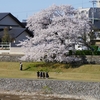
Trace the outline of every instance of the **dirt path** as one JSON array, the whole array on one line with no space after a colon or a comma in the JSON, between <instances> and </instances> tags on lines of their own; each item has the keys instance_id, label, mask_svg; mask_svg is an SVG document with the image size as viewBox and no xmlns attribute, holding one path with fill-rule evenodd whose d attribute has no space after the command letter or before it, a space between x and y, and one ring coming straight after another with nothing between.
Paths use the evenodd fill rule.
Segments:
<instances>
[{"instance_id":1,"label":"dirt path","mask_svg":"<svg viewBox=\"0 0 100 100\"><path fill-rule=\"evenodd\" d=\"M33 95L18 95L4 94L0 94L0 100L82 100L80 99L76 99L64 98L60 98L52 97L48 97L37 95L31 96Z\"/></svg>"}]
</instances>

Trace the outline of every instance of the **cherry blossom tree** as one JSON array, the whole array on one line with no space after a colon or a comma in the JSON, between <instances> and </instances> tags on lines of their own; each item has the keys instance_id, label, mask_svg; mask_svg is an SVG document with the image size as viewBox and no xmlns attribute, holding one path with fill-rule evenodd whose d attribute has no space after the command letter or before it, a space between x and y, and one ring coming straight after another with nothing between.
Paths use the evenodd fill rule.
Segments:
<instances>
[{"instance_id":1,"label":"cherry blossom tree","mask_svg":"<svg viewBox=\"0 0 100 100\"><path fill-rule=\"evenodd\" d=\"M84 37L84 33L86 39L89 35L90 29L90 25L88 21L89 20L85 18L87 17L81 16L77 16L78 11L71 6L69 5L64 5L58 6L54 5L46 9L36 13L32 16L28 18L27 22L27 26L29 29L29 30L33 31L34 35L34 37L32 38L28 37L27 40L25 40L21 41L19 45L21 45L25 53L25 56L22 57L22 60L35 61L50 61L55 62L53 61L60 62L69 62L74 60L78 60L76 58L68 56L68 52L71 48L72 50L76 49L74 47L75 45L78 41L79 36Z\"/></svg>"}]
</instances>

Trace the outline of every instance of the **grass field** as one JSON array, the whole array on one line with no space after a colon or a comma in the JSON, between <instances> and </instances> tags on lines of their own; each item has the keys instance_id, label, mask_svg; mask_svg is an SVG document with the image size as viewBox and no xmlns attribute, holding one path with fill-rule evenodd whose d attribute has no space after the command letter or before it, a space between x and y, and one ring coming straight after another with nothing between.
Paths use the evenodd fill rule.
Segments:
<instances>
[{"instance_id":1,"label":"grass field","mask_svg":"<svg viewBox=\"0 0 100 100\"><path fill-rule=\"evenodd\" d=\"M0 78L24 78L33 79L37 79L36 73L38 70L41 71L39 70L44 71L49 71L50 79L68 80L83 81L93 81L100 82L100 65L95 65L97 64L91 65L84 65L77 67L72 68L72 67L67 64L51 63L36 62L36 63L27 62L23 62L23 71L20 71L19 68L19 62L0 62Z\"/></svg>"}]
</instances>

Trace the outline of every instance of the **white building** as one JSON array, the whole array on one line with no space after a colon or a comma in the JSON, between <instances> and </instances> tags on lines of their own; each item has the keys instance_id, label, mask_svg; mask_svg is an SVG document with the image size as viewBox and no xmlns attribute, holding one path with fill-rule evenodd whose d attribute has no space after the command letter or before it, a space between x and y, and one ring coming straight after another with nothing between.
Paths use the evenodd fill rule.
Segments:
<instances>
[{"instance_id":1,"label":"white building","mask_svg":"<svg viewBox=\"0 0 100 100\"><path fill-rule=\"evenodd\" d=\"M79 9L78 17L81 17L82 13L85 17L90 18L88 19L92 22L93 28L94 33L95 31L95 37L92 41L92 43L99 46L100 48L100 0L95 0L97 1L92 1L93 3L93 7L87 8L79 8L78 11ZM94 7L94 4L96 4L96 7Z\"/></svg>"}]
</instances>

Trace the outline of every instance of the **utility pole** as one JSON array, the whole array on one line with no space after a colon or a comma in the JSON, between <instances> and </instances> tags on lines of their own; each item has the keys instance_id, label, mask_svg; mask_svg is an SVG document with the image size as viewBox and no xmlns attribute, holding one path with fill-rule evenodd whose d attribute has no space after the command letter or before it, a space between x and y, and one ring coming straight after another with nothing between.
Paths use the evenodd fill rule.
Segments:
<instances>
[{"instance_id":1,"label":"utility pole","mask_svg":"<svg viewBox=\"0 0 100 100\"><path fill-rule=\"evenodd\" d=\"M97 7L100 8L100 0L97 0Z\"/></svg>"},{"instance_id":2,"label":"utility pole","mask_svg":"<svg viewBox=\"0 0 100 100\"><path fill-rule=\"evenodd\" d=\"M92 24L94 24L94 6L97 2L97 0L91 0L93 1L89 1L93 4L92 16Z\"/></svg>"}]
</instances>

